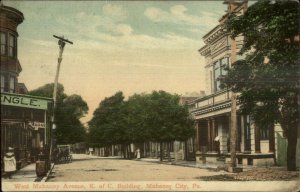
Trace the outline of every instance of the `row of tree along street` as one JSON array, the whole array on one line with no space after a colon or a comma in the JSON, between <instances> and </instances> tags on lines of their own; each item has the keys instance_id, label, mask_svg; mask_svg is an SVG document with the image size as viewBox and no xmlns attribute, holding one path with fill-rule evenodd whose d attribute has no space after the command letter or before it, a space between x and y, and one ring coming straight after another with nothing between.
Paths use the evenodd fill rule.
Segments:
<instances>
[{"instance_id":1,"label":"row of tree along street","mask_svg":"<svg viewBox=\"0 0 300 192\"><path fill-rule=\"evenodd\" d=\"M162 142L182 141L186 140L194 135L193 122L189 115L187 107L178 104L180 97L177 95L173 95L163 91L154 91L150 94L136 94L132 96L125 102L123 92L118 92L114 95L101 101L99 107L94 111L94 115L92 119L89 123L89 133L88 135L85 128L79 119L88 113L88 104L78 95L74 94L69 96L65 94L63 85L58 84L57 101L57 106L55 110L56 124L55 138L57 144L73 144L79 142L87 142L94 147L107 147L119 144L122 146L122 152L125 158L130 158L131 151L129 145L132 143L141 143L150 141L159 142L162 149ZM44 97L52 97L53 93L53 84L47 84L28 93L32 95Z\"/></svg>"},{"instance_id":2,"label":"row of tree along street","mask_svg":"<svg viewBox=\"0 0 300 192\"><path fill-rule=\"evenodd\" d=\"M171 142L176 140L181 141L185 141L194 135L193 121L190 117L187 107L179 104L180 97L177 95L173 95L164 91L154 91L150 94L135 94L125 101L122 92L118 92L114 95L105 99L100 103L98 108L94 112L93 117L89 124L89 141L92 147L108 147L119 144L124 158L131 158L130 143L140 143L152 141L160 143L160 151L162 151L162 146L163 142ZM162 153L160 153L160 158L162 161Z\"/></svg>"}]
</instances>

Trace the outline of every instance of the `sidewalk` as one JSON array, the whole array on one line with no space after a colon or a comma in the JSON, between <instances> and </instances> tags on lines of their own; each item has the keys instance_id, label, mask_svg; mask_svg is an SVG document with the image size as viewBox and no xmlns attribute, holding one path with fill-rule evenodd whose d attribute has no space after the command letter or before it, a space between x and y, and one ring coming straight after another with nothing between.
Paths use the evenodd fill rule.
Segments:
<instances>
[{"instance_id":1,"label":"sidewalk","mask_svg":"<svg viewBox=\"0 0 300 192\"><path fill-rule=\"evenodd\" d=\"M142 158L140 159L134 159L137 161L142 161L156 163L170 165L175 165L180 166L191 167L200 168L196 165L196 161L187 161L183 160L173 161L175 160L170 161L166 160L161 161L158 159L146 158Z\"/></svg>"},{"instance_id":2,"label":"sidewalk","mask_svg":"<svg viewBox=\"0 0 300 192\"><path fill-rule=\"evenodd\" d=\"M139 161L143 161L147 162L163 164L170 165L180 166L189 167L205 169L218 169L220 165L214 164L196 164L196 161L192 161L180 160L175 161L174 159L170 161L166 160L160 161L159 159L151 158L142 158L138 160L136 159L134 160ZM253 169L256 166L246 166L238 165L238 167L242 167L244 171Z\"/></svg>"},{"instance_id":3,"label":"sidewalk","mask_svg":"<svg viewBox=\"0 0 300 192\"><path fill-rule=\"evenodd\" d=\"M45 182L48 177L54 166L53 162L50 169L46 175L47 176L41 177L37 177L36 172L36 164L34 163L32 163L28 165L19 170L18 170L13 174L11 179L5 178L3 176L2 181L3 182Z\"/></svg>"}]
</instances>

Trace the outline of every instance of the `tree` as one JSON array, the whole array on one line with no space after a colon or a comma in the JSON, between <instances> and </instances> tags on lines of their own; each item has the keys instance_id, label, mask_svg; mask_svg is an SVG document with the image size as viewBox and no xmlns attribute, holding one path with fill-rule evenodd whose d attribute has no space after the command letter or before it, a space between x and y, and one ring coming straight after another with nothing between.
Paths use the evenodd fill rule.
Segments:
<instances>
[{"instance_id":1,"label":"tree","mask_svg":"<svg viewBox=\"0 0 300 192\"><path fill-rule=\"evenodd\" d=\"M109 147L109 146L117 144L121 144L122 146L124 157L127 157L129 145L130 144L129 139L126 123L125 117L124 102L124 97L122 92L117 92L116 94L101 101L98 108L94 112L93 117L89 123L89 127L90 143L95 146Z\"/></svg>"},{"instance_id":2,"label":"tree","mask_svg":"<svg viewBox=\"0 0 300 192\"><path fill-rule=\"evenodd\" d=\"M150 140L149 133L149 126L147 123L148 114L149 110L150 100L149 94L141 93L143 94L133 94L135 95L129 97L128 101L126 102L127 118L127 124L130 128L128 129L132 144L133 143L142 143Z\"/></svg>"},{"instance_id":3,"label":"tree","mask_svg":"<svg viewBox=\"0 0 300 192\"><path fill-rule=\"evenodd\" d=\"M80 122L80 118L87 114L88 110L88 106L86 102L83 100L81 96L75 94L68 96L65 98L60 106L57 105L58 111L57 109L56 117L57 127L56 134L58 143L63 144L67 144L85 141L86 139L86 131L84 125Z\"/></svg>"},{"instance_id":4,"label":"tree","mask_svg":"<svg viewBox=\"0 0 300 192\"><path fill-rule=\"evenodd\" d=\"M178 95L173 95L164 91L153 91L150 97L150 102L147 120L147 122L149 129L149 136L152 141L156 141L160 143L160 160L162 161L163 157L162 150L162 143L165 142L169 143L176 140L184 141L194 135L193 122L189 115L188 109L185 106L179 105L179 99L180 99ZM170 158L170 153L169 146L167 150Z\"/></svg>"},{"instance_id":5,"label":"tree","mask_svg":"<svg viewBox=\"0 0 300 192\"><path fill-rule=\"evenodd\" d=\"M56 122L57 128L55 132L58 144L67 144L79 142L86 140L86 133L85 129L83 125L80 121L80 118L87 114L88 110L88 106L86 102L78 95L74 95L68 96L64 93L64 89L63 85L59 84L58 83L57 102L55 112ZM54 86L52 82L52 84L47 84L41 87L36 89L29 92L30 95L48 97L53 98L53 90Z\"/></svg>"},{"instance_id":6,"label":"tree","mask_svg":"<svg viewBox=\"0 0 300 192\"><path fill-rule=\"evenodd\" d=\"M291 171L296 169L296 156L297 134L299 123L299 107L300 99L299 94L300 60L299 55L300 49L299 39L300 19L300 4L296 1L275 1L266 0L257 2L248 8L244 15L238 16L231 14L226 24L227 29L233 39L240 35L244 35L244 44L239 54L247 56L243 60L239 60L232 64L232 68L228 70L228 74L224 79L225 85L232 89L232 91L240 93L239 100L242 113L251 115L256 123L259 127L267 127L276 123L280 123L288 142L287 157L287 169Z\"/></svg>"},{"instance_id":7,"label":"tree","mask_svg":"<svg viewBox=\"0 0 300 192\"><path fill-rule=\"evenodd\" d=\"M183 141L194 135L194 130L192 124L187 108L183 106L179 105L179 96L170 94L163 91L155 91L151 94L136 94L128 98L128 101L124 101L124 97L121 91L112 96L103 100L95 111L92 119L89 123L90 137L90 143L96 146L100 146L105 147L116 144L121 144L124 157L130 158L130 153L131 153L129 145L132 143L141 143L150 141L163 142L168 142L176 140Z\"/></svg>"}]
</instances>

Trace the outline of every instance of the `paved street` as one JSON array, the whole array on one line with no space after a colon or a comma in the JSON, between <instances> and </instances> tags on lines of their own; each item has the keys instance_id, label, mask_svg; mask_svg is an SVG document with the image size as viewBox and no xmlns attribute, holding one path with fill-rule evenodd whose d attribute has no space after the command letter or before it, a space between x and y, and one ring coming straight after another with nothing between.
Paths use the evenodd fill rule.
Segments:
<instances>
[{"instance_id":1,"label":"paved street","mask_svg":"<svg viewBox=\"0 0 300 192\"><path fill-rule=\"evenodd\" d=\"M85 190L97 190L104 191L109 190L120 191L118 190L133 191L151 190L160 191L185 191L189 190L194 191L264 191L294 191L298 184L298 181L266 181L262 182L252 181L241 182L215 181L213 182L205 181L199 177L206 176L213 176L225 174L225 171L216 171L212 169L208 169L164 164L157 162L153 162L131 160L126 160L114 158L104 158L80 154L73 154L74 159L72 163L55 165L53 172L47 181L48 185L54 184L63 184L64 188L67 182L72 186L78 187ZM98 186L98 188L90 187L92 186Z\"/></svg>"},{"instance_id":2,"label":"paved street","mask_svg":"<svg viewBox=\"0 0 300 192\"><path fill-rule=\"evenodd\" d=\"M179 181L198 180L197 177L201 176L205 176L221 174L224 171L218 171L218 172L210 170L188 167L169 165L161 164L142 161L128 160L119 159L103 158L80 154L73 154L73 162L68 164L59 164L54 166L52 177L49 178L48 182L65 181L150 181Z\"/></svg>"}]
</instances>

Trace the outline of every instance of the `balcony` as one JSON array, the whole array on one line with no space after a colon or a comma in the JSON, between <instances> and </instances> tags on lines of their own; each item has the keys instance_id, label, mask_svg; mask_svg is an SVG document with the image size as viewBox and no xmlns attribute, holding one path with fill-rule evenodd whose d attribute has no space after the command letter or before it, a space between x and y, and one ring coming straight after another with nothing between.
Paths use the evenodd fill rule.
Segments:
<instances>
[{"instance_id":1,"label":"balcony","mask_svg":"<svg viewBox=\"0 0 300 192\"><path fill-rule=\"evenodd\" d=\"M232 92L228 90L223 90L216 93L200 98L194 100L188 104L190 113L197 116L197 115L201 115L207 113L220 110L226 108L230 108L231 104L231 98Z\"/></svg>"}]
</instances>

